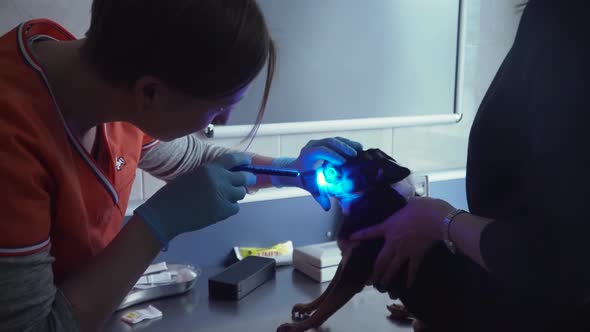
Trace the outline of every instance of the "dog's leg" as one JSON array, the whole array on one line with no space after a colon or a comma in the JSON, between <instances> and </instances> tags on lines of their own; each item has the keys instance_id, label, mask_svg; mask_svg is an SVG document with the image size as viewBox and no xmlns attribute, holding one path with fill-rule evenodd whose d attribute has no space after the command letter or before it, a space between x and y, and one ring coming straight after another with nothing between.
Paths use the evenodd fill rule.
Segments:
<instances>
[{"instance_id":1,"label":"dog's leg","mask_svg":"<svg viewBox=\"0 0 590 332\"><path fill-rule=\"evenodd\" d=\"M412 319L414 319L413 315L411 314L403 304L399 304L393 303L390 305L386 306L391 315L390 316L392 319L400 321L406 321Z\"/></svg>"},{"instance_id":2,"label":"dog's leg","mask_svg":"<svg viewBox=\"0 0 590 332\"><path fill-rule=\"evenodd\" d=\"M277 330L277 332L302 332L319 327L330 317L343 306L356 294L364 288L364 284L355 286L349 285L345 285L341 282L337 282L332 290L319 305L317 309L308 319L294 323L287 323L280 326Z\"/></svg>"},{"instance_id":3,"label":"dog's leg","mask_svg":"<svg viewBox=\"0 0 590 332\"><path fill-rule=\"evenodd\" d=\"M308 318L319 306L333 290L336 284L338 284L342 276L342 272L348 261L353 249L359 244L346 240L339 240L338 245L341 251L342 258L334 277L330 282L327 289L316 299L312 302L305 304L298 303L293 306L292 311L292 319L295 321L300 321Z\"/></svg>"},{"instance_id":4,"label":"dog's leg","mask_svg":"<svg viewBox=\"0 0 590 332\"><path fill-rule=\"evenodd\" d=\"M295 323L287 323L280 326L276 332L301 332L321 326L324 322L352 298L357 293L361 291L365 285L361 283L356 285L343 278L344 272L350 259L353 247L350 247L342 252L343 257L335 276L326 290L318 299L309 304L310 309L313 305L314 313L306 319Z\"/></svg>"},{"instance_id":5,"label":"dog's leg","mask_svg":"<svg viewBox=\"0 0 590 332\"><path fill-rule=\"evenodd\" d=\"M292 309L292 319L296 321L300 321L308 318L320 305L333 290L336 285L340 279L344 264L344 259L338 266L337 270L334 277L330 282L327 289L317 298L313 301L309 303L305 304L299 303L294 305Z\"/></svg>"}]
</instances>

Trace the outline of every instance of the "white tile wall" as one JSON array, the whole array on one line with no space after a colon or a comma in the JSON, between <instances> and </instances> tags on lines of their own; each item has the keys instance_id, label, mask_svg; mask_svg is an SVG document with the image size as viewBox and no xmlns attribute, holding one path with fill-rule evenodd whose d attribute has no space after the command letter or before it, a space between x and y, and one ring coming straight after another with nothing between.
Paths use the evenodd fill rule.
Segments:
<instances>
[{"instance_id":1,"label":"white tile wall","mask_svg":"<svg viewBox=\"0 0 590 332\"><path fill-rule=\"evenodd\" d=\"M240 142L243 141L239 138L208 139L207 141L212 144L218 145L234 149L241 151L244 151L247 147L246 151L255 153L271 157L276 157L280 156L280 136L256 136L250 145L248 147L249 140L245 142Z\"/></svg>"},{"instance_id":2,"label":"white tile wall","mask_svg":"<svg viewBox=\"0 0 590 332\"><path fill-rule=\"evenodd\" d=\"M457 124L448 126L440 126L405 128L400 128L394 129L393 142L393 152L392 156L402 164L417 172L426 173L432 171L436 171L448 169L463 168L466 164L467 139L460 130Z\"/></svg>"},{"instance_id":3,"label":"white tile wall","mask_svg":"<svg viewBox=\"0 0 590 332\"><path fill-rule=\"evenodd\" d=\"M163 186L165 185L165 182L154 177L153 176L146 172L142 172L143 174L143 199L146 199L150 197L158 190Z\"/></svg>"},{"instance_id":4,"label":"white tile wall","mask_svg":"<svg viewBox=\"0 0 590 332\"><path fill-rule=\"evenodd\" d=\"M144 182L143 177L143 173L139 168L136 172L136 176L134 182L132 186L130 197L130 201L142 200L144 196L143 189L143 184Z\"/></svg>"}]
</instances>

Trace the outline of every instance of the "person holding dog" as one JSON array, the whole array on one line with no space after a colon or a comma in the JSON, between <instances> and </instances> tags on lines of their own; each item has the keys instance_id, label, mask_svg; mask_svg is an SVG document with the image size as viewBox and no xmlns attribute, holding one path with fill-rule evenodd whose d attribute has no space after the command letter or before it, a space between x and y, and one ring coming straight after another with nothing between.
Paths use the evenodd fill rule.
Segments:
<instances>
[{"instance_id":1,"label":"person holding dog","mask_svg":"<svg viewBox=\"0 0 590 332\"><path fill-rule=\"evenodd\" d=\"M445 201L432 198L411 198L406 207L381 224L354 234L352 240L363 240L384 236L385 244L377 260L372 279L373 284L389 285L395 278L404 279L404 287L389 290L392 297L401 299L408 311L418 319L415 330L453 331L590 331L590 212L587 201L590 196L590 184L585 176L589 159L585 146L590 140L587 79L590 75L588 36L590 32L584 1L531 0L526 4L514 43L498 71L481 104L471 130L469 141L466 182L469 212L458 210Z\"/></svg>"}]
</instances>

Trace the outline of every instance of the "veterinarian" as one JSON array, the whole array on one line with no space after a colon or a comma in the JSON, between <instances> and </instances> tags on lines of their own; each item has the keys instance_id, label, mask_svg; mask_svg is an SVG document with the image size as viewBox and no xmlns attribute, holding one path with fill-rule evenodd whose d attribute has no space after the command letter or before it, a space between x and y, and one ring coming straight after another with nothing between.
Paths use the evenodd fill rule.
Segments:
<instances>
[{"instance_id":1,"label":"veterinarian","mask_svg":"<svg viewBox=\"0 0 590 332\"><path fill-rule=\"evenodd\" d=\"M590 303L590 182L586 175L590 157L586 147L590 139L589 85L590 69L589 25L585 1L531 0L524 10L513 46L504 60L482 102L472 127L469 142L466 185L470 213L458 210L445 201L432 198L411 199L407 206L381 225L352 235L355 240L384 237L386 241L375 266L371 283L387 285L395 278L403 278L407 285L391 292L391 297L399 297L411 313L419 319L418 327L429 327L434 331L589 331Z\"/></svg>"},{"instance_id":2,"label":"veterinarian","mask_svg":"<svg viewBox=\"0 0 590 332\"><path fill-rule=\"evenodd\" d=\"M94 0L92 7L92 19L86 38L78 40L57 23L44 19L25 22L0 38L0 193L3 203L0 234L0 331L85 331L99 329L160 250L179 234L200 229L238 213L237 202L246 195L246 187L303 186L300 182L229 171L235 166L252 162L264 165L272 164L306 170L322 159L339 164L360 149L360 144L341 138L312 141L304 147L298 157L274 159L262 156L233 153L228 149L207 145L190 134L206 127L211 123L224 123L251 83L266 64L268 71L257 124L261 120L269 93L276 61L275 49L260 9L253 0L178 0L170 1ZM134 216L122 228L122 219L128 203L131 187L138 167L169 182L135 211ZM326 197L317 197L318 202L326 209L330 206Z\"/></svg>"}]
</instances>

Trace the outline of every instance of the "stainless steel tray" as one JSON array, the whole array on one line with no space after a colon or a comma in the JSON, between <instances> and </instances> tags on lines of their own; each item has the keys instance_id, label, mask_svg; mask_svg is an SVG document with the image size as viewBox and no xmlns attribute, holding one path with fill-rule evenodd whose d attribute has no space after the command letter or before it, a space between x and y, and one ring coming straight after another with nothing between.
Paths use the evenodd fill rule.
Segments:
<instances>
[{"instance_id":1,"label":"stainless steel tray","mask_svg":"<svg viewBox=\"0 0 590 332\"><path fill-rule=\"evenodd\" d=\"M201 273L200 269L191 265L175 264L167 264L168 271L173 272L172 282L155 286L147 289L143 289L133 288L127 295L117 309L120 310L136 304L152 300L184 293L192 289Z\"/></svg>"}]
</instances>

